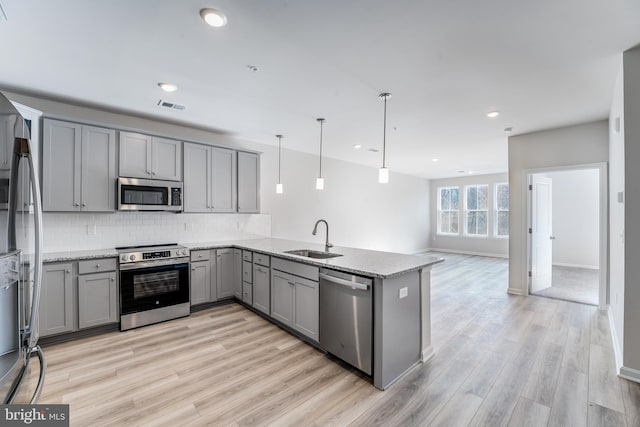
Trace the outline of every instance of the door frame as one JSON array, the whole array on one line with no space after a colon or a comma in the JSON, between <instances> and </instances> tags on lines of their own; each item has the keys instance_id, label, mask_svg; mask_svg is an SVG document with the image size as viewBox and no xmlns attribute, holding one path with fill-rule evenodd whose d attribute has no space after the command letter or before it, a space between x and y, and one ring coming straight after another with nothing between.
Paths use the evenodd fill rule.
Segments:
<instances>
[{"instance_id":1,"label":"door frame","mask_svg":"<svg viewBox=\"0 0 640 427\"><path fill-rule=\"evenodd\" d=\"M524 189L527 201L526 216L527 237L526 243L527 269L522 273L525 275L524 281L527 285L527 295L531 295L531 278L528 274L532 267L532 235L527 231L532 225L532 191L529 190L529 186L532 182L532 175L541 173L593 169L599 169L599 265L600 269L599 276L599 309L606 310L609 304L609 300L608 296L609 292L608 273L609 269L608 256L608 162L593 163L529 169L524 170L525 176Z\"/></svg>"}]
</instances>

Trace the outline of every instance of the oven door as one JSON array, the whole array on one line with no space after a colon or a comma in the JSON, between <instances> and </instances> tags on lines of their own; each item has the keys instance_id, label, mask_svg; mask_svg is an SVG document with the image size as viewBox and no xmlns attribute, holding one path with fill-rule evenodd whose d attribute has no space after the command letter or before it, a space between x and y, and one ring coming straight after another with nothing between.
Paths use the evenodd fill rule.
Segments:
<instances>
[{"instance_id":1,"label":"oven door","mask_svg":"<svg viewBox=\"0 0 640 427\"><path fill-rule=\"evenodd\" d=\"M189 270L188 257L182 262L176 263L175 260L167 261L154 261L120 266L121 315L129 314L190 302L189 288Z\"/></svg>"}]
</instances>

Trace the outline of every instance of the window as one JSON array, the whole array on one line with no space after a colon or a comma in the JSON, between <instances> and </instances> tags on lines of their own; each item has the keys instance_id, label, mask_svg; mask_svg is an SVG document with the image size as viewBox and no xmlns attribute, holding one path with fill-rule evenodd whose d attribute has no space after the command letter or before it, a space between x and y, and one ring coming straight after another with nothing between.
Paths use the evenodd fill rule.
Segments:
<instances>
[{"instance_id":1,"label":"window","mask_svg":"<svg viewBox=\"0 0 640 427\"><path fill-rule=\"evenodd\" d=\"M445 187L438 189L438 234L459 234L459 187Z\"/></svg>"},{"instance_id":2,"label":"window","mask_svg":"<svg viewBox=\"0 0 640 427\"><path fill-rule=\"evenodd\" d=\"M488 185L474 185L466 187L466 196L465 200L466 204L465 213L465 234L471 236L488 236Z\"/></svg>"},{"instance_id":3,"label":"window","mask_svg":"<svg viewBox=\"0 0 640 427\"><path fill-rule=\"evenodd\" d=\"M509 185L506 183L499 183L495 185L495 218L494 233L496 237L509 237Z\"/></svg>"}]
</instances>

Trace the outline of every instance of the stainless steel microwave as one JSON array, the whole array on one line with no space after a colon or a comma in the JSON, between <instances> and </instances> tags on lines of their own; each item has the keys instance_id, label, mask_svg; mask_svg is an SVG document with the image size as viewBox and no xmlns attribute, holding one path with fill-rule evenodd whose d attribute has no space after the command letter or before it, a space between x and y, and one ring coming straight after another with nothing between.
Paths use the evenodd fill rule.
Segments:
<instances>
[{"instance_id":1,"label":"stainless steel microwave","mask_svg":"<svg viewBox=\"0 0 640 427\"><path fill-rule=\"evenodd\" d=\"M183 210L182 197L183 184L181 182L143 179L120 177L117 182L117 190L118 210L125 211L165 211L180 212Z\"/></svg>"}]
</instances>

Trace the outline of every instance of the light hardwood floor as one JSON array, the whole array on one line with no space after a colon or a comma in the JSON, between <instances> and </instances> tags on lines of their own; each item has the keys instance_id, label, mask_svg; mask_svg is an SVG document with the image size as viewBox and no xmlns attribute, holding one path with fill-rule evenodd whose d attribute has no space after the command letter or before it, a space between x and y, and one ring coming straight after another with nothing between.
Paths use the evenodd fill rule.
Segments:
<instances>
[{"instance_id":1,"label":"light hardwood floor","mask_svg":"<svg viewBox=\"0 0 640 427\"><path fill-rule=\"evenodd\" d=\"M347 426L640 426L640 384L620 379L614 374L614 362L607 317L594 307L544 298L507 295L507 260L444 254L446 262L434 268L432 285L433 333L436 356L428 363L417 367L391 389L381 393L354 371L339 364L236 303L200 312L189 317L122 333L118 332L47 347L48 372L41 403L70 403L72 426L132 425L156 425L179 426L196 425Z\"/></svg>"}]
</instances>

